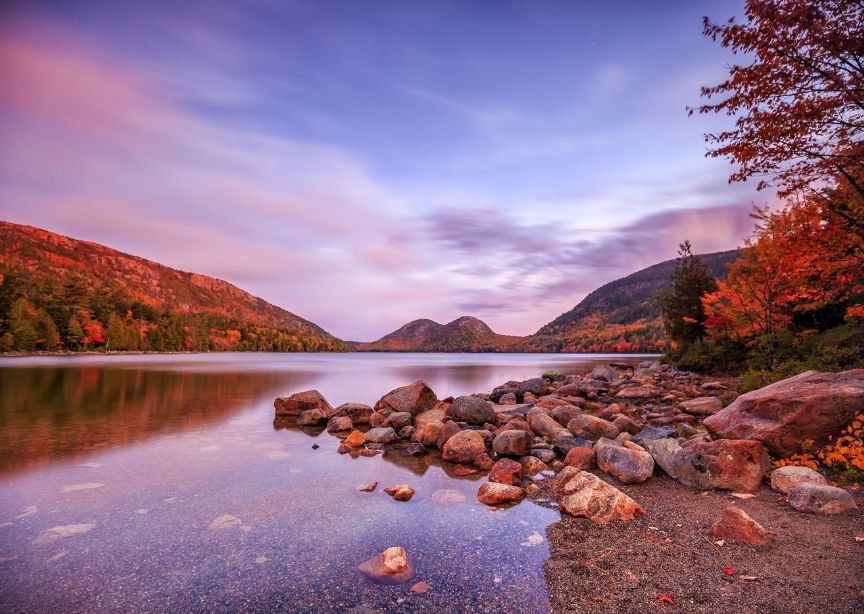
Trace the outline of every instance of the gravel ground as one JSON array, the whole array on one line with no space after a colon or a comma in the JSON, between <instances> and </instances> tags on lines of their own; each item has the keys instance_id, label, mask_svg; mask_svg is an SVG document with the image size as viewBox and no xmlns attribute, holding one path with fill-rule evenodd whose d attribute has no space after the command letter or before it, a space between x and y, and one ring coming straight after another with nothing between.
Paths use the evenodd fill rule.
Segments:
<instances>
[{"instance_id":1,"label":"gravel ground","mask_svg":"<svg viewBox=\"0 0 864 614\"><path fill-rule=\"evenodd\" d=\"M585 519L565 517L547 528L551 554L544 567L553 612L646 612L666 610L713 613L748 612L807 612L864 613L864 544L854 538L864 536L864 495L853 491L860 511L837 516L820 516L801 513L786 505L783 496L763 486L754 499L738 500L727 493L694 491L665 476L656 476L644 484L625 486L606 475L600 476L639 502L648 511L646 516L631 522L597 526ZM707 531L725 507L735 504L778 536L772 545L760 547L728 542L719 547ZM670 596L674 604L660 598L661 594ZM545 487L538 497L550 496Z\"/></svg>"}]
</instances>

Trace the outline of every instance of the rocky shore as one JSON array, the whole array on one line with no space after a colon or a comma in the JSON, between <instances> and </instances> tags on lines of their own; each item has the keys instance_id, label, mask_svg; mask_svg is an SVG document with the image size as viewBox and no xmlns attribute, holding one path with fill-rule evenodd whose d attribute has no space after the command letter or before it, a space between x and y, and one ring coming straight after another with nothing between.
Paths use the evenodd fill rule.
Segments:
<instances>
[{"instance_id":1,"label":"rocky shore","mask_svg":"<svg viewBox=\"0 0 864 614\"><path fill-rule=\"evenodd\" d=\"M333 408L317 390L275 399L276 424L295 423L302 428L321 429L341 438L339 453L357 457L378 455L387 447L402 447L410 455L439 454L449 475L489 474L477 493L477 500L489 506L511 506L525 499L562 511L562 520L548 529L552 552L546 571L553 607L560 611L640 610L686 603L694 611L769 609L780 611L813 611L807 604L789 604L788 599L808 599L811 604L824 602L836 611L857 611L864 603L864 521L859 510L863 500L858 490L830 485L822 474L802 466L771 470L769 454L779 457L795 453L801 440L824 441L864 410L864 370L830 373L808 372L736 398L733 381L708 379L655 362L644 362L637 366L624 363L602 365L583 375L546 374L538 378L507 382L487 393L441 399L422 380L389 392L373 406L353 402ZM395 572L366 560L360 570L375 581L408 581L409 552ZM803 569L785 572L792 581L763 585L772 568L785 562L800 562ZM384 492L408 505L415 491L410 484L384 485ZM807 567L806 558L823 554L825 564ZM717 560L745 560L746 564L718 566ZM812 583L820 578L822 587L814 598ZM596 548L605 553L598 572ZM357 487L369 493L378 486L374 483ZM809 585L796 582L818 572ZM730 581L741 590L727 591Z\"/></svg>"}]
</instances>

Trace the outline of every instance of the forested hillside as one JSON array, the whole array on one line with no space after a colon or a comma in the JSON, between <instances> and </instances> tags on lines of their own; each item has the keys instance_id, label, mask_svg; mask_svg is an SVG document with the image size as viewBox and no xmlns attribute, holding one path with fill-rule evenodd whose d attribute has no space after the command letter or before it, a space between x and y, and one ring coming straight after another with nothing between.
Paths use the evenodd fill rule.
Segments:
<instances>
[{"instance_id":1,"label":"forested hillside","mask_svg":"<svg viewBox=\"0 0 864 614\"><path fill-rule=\"evenodd\" d=\"M211 277L180 271L91 242L76 240L33 227L0 221L0 351L70 350L211 351L342 351L345 345L318 326L223 281Z\"/></svg>"}]
</instances>

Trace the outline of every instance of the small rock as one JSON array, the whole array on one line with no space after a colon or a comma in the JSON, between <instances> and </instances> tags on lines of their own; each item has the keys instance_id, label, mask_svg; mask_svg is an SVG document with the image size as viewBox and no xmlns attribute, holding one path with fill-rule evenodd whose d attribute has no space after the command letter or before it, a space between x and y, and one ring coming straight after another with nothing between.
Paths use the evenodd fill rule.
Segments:
<instances>
[{"instance_id":1,"label":"small rock","mask_svg":"<svg viewBox=\"0 0 864 614\"><path fill-rule=\"evenodd\" d=\"M533 440L532 435L522 430L506 430L498 434L493 440L492 447L497 454L506 456L521 457L529 454Z\"/></svg>"},{"instance_id":2,"label":"small rock","mask_svg":"<svg viewBox=\"0 0 864 614\"><path fill-rule=\"evenodd\" d=\"M392 412L387 418L388 425L392 427L394 430L398 431L412 424L412 417L410 413L406 412Z\"/></svg>"},{"instance_id":3,"label":"small rock","mask_svg":"<svg viewBox=\"0 0 864 614\"><path fill-rule=\"evenodd\" d=\"M723 540L737 541L753 545L763 545L770 544L775 536L739 508L731 506L725 509L723 513L710 529L710 533L713 537Z\"/></svg>"},{"instance_id":4,"label":"small rock","mask_svg":"<svg viewBox=\"0 0 864 614\"><path fill-rule=\"evenodd\" d=\"M530 450L530 455L535 457L548 464L555 460L556 455L553 450L539 448L535 448Z\"/></svg>"},{"instance_id":5,"label":"small rock","mask_svg":"<svg viewBox=\"0 0 864 614\"><path fill-rule=\"evenodd\" d=\"M442 427L439 430L436 444L439 450L443 450L448 440L462 429L455 421L449 421L444 423Z\"/></svg>"},{"instance_id":6,"label":"small rock","mask_svg":"<svg viewBox=\"0 0 864 614\"><path fill-rule=\"evenodd\" d=\"M520 501L524 498L525 493L521 487L492 482L487 482L481 486L478 492L477 497L479 501L487 505L498 505L508 503L515 503Z\"/></svg>"},{"instance_id":7,"label":"small rock","mask_svg":"<svg viewBox=\"0 0 864 614\"><path fill-rule=\"evenodd\" d=\"M398 501L407 501L411 499L415 492L409 485L396 485L384 489L384 492L389 495L394 499Z\"/></svg>"},{"instance_id":8,"label":"small rock","mask_svg":"<svg viewBox=\"0 0 864 614\"><path fill-rule=\"evenodd\" d=\"M347 403L339 406L327 414L329 418L344 416L349 418L353 425L368 425L370 417L373 412L373 408L367 405L360 403Z\"/></svg>"},{"instance_id":9,"label":"small rock","mask_svg":"<svg viewBox=\"0 0 864 614\"><path fill-rule=\"evenodd\" d=\"M376 489L379 482L376 480L374 480L368 484L364 486L358 487L358 491L363 492L372 492Z\"/></svg>"},{"instance_id":10,"label":"small rock","mask_svg":"<svg viewBox=\"0 0 864 614\"><path fill-rule=\"evenodd\" d=\"M492 403L473 396L463 396L455 398L448 411L453 420L470 424L478 425L482 425L488 422L494 423L496 419L496 415Z\"/></svg>"},{"instance_id":11,"label":"small rock","mask_svg":"<svg viewBox=\"0 0 864 614\"><path fill-rule=\"evenodd\" d=\"M424 445L420 443L411 443L406 447L406 451L409 455L417 457L422 456L426 453L426 449Z\"/></svg>"},{"instance_id":12,"label":"small rock","mask_svg":"<svg viewBox=\"0 0 864 614\"><path fill-rule=\"evenodd\" d=\"M403 412L409 413L413 416L419 413L433 409L438 400L435 394L425 381L419 381L412 384L398 388L385 394L375 405L375 410L380 413Z\"/></svg>"},{"instance_id":13,"label":"small rock","mask_svg":"<svg viewBox=\"0 0 864 614\"><path fill-rule=\"evenodd\" d=\"M591 440L596 440L602 437L613 439L619 434L620 430L617 426L603 419L587 414L583 414L575 418L568 423L568 428L576 437L580 437Z\"/></svg>"},{"instance_id":14,"label":"small rock","mask_svg":"<svg viewBox=\"0 0 864 614\"><path fill-rule=\"evenodd\" d=\"M788 490L787 501L794 509L804 512L831 515L857 509L857 506L849 493L841 488L821 484L809 483L801 483Z\"/></svg>"},{"instance_id":15,"label":"small rock","mask_svg":"<svg viewBox=\"0 0 864 614\"><path fill-rule=\"evenodd\" d=\"M596 449L596 462L599 469L614 476L622 483L629 484L643 482L651 477L654 467L654 460L648 452L630 449L621 445L602 445L598 442Z\"/></svg>"},{"instance_id":16,"label":"small rock","mask_svg":"<svg viewBox=\"0 0 864 614\"><path fill-rule=\"evenodd\" d=\"M297 420L297 426L318 426L327 422L327 418L324 411L318 408L301 412Z\"/></svg>"},{"instance_id":17,"label":"small rock","mask_svg":"<svg viewBox=\"0 0 864 614\"><path fill-rule=\"evenodd\" d=\"M595 463L595 452L593 448L575 447L568 452L564 460L565 465L581 470L587 470L593 467Z\"/></svg>"},{"instance_id":18,"label":"small rock","mask_svg":"<svg viewBox=\"0 0 864 614\"><path fill-rule=\"evenodd\" d=\"M694 399L683 401L679 404L683 410L691 414L702 416L706 416L715 414L724 408L722 402L718 397L699 397Z\"/></svg>"},{"instance_id":19,"label":"small rock","mask_svg":"<svg viewBox=\"0 0 864 614\"><path fill-rule=\"evenodd\" d=\"M522 466L523 475L532 476L545 470L549 467L539 459L533 456L524 456L518 460Z\"/></svg>"},{"instance_id":20,"label":"small rock","mask_svg":"<svg viewBox=\"0 0 864 614\"><path fill-rule=\"evenodd\" d=\"M802 483L827 484L826 480L821 474L814 470L807 467L797 466L786 466L773 470L770 476L771 484L771 488L776 491L786 494L795 486Z\"/></svg>"},{"instance_id":21,"label":"small rock","mask_svg":"<svg viewBox=\"0 0 864 614\"><path fill-rule=\"evenodd\" d=\"M444 445L442 451L442 459L449 462L457 463L472 464L479 455L486 453L485 440L479 431L471 430L461 430L448 439Z\"/></svg>"}]
</instances>

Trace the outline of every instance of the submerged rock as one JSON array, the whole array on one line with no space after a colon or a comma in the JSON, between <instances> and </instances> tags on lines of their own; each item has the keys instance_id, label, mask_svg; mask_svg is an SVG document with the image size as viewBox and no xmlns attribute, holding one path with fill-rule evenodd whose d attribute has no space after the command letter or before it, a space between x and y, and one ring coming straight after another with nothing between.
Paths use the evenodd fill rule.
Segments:
<instances>
[{"instance_id":1,"label":"submerged rock","mask_svg":"<svg viewBox=\"0 0 864 614\"><path fill-rule=\"evenodd\" d=\"M406 552L402 547L392 547L379 554L374 556L360 564L358 568L364 575L374 581L384 584L399 584L412 580L414 576L414 571Z\"/></svg>"}]
</instances>

